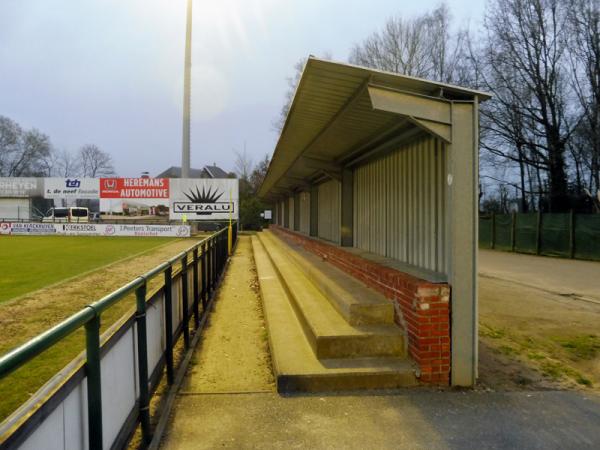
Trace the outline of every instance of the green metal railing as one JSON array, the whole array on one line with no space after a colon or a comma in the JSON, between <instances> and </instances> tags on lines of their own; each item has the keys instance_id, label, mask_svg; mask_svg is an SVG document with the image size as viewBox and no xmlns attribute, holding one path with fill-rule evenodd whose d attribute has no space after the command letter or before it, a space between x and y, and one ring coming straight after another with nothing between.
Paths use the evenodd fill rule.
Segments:
<instances>
[{"instance_id":1,"label":"green metal railing","mask_svg":"<svg viewBox=\"0 0 600 450\"><path fill-rule=\"evenodd\" d=\"M228 251L237 239L237 224L233 224L231 233L226 228L217 232L99 300L89 305L57 325L6 354L0 358L0 379L4 378L81 327L85 327L86 346L85 373L87 377L87 395L89 449L103 449L103 439L101 383L101 345L100 324L102 313L129 294L135 292L136 302L137 355L139 386L138 419L141 426L143 445L149 444L152 438L149 409L150 400L146 319L147 287L149 281L162 274L164 278L163 283L159 288L164 290L165 319L165 350L164 354L167 382L172 385L174 378L174 366L173 351L175 343L173 325L172 290L175 268L179 265L182 282L182 307L183 311L182 332L186 350L190 344L188 292L190 288L187 274L191 267L193 274L192 295L193 326L197 331L201 316L207 312L209 301L214 292L229 255Z\"/></svg>"}]
</instances>

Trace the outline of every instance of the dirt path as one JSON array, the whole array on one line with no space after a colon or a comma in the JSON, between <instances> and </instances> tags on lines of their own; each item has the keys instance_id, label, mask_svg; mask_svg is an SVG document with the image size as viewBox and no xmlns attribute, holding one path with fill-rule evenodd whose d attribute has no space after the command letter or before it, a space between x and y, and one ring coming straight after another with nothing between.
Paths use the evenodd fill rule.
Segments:
<instances>
[{"instance_id":1,"label":"dirt path","mask_svg":"<svg viewBox=\"0 0 600 450\"><path fill-rule=\"evenodd\" d=\"M170 427L167 431L165 439L165 447L177 446L178 438L183 434L196 431L187 429L186 418L190 417L191 412L188 407L192 403L201 405L211 394L270 393L275 391L268 346L268 341L262 311L250 237L242 235L218 293L208 327L204 330L201 342L193 357L185 380L174 408Z\"/></svg>"},{"instance_id":2,"label":"dirt path","mask_svg":"<svg viewBox=\"0 0 600 450\"><path fill-rule=\"evenodd\" d=\"M584 301L516 283L512 280L480 277L479 284L480 358L480 380L483 385L497 389L580 388L600 390L600 304ZM557 268L557 274L562 272Z\"/></svg>"},{"instance_id":3,"label":"dirt path","mask_svg":"<svg viewBox=\"0 0 600 450\"><path fill-rule=\"evenodd\" d=\"M199 347L194 354L185 382L180 392L184 394L205 393L263 391L273 391L274 385L268 348L268 338L262 313L262 308L258 291L258 285L251 244L249 236L241 236L238 245L218 294L213 311Z\"/></svg>"},{"instance_id":4,"label":"dirt path","mask_svg":"<svg viewBox=\"0 0 600 450\"><path fill-rule=\"evenodd\" d=\"M547 291L565 296L571 296L600 302L600 262L573 260L562 258L535 256L508 252L487 250L479 250L479 275L488 278L497 278L511 281L525 286L534 287Z\"/></svg>"}]
</instances>

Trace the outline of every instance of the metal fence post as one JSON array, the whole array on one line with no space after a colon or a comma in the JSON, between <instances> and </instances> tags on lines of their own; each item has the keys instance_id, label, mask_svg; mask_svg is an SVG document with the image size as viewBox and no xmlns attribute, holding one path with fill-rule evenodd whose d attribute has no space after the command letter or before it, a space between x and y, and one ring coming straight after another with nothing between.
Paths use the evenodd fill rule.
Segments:
<instances>
[{"instance_id":1,"label":"metal fence post","mask_svg":"<svg viewBox=\"0 0 600 450\"><path fill-rule=\"evenodd\" d=\"M136 289L136 320L137 336L138 358L138 369L140 396L139 401L139 407L140 421L142 433L142 440L145 445L149 444L152 438L150 423L149 407L148 370L147 334L146 319L146 280L144 280L144 284Z\"/></svg>"},{"instance_id":2,"label":"metal fence post","mask_svg":"<svg viewBox=\"0 0 600 450\"><path fill-rule=\"evenodd\" d=\"M542 229L542 214L540 210L538 210L537 215L536 236L536 255L540 255L541 251Z\"/></svg>"},{"instance_id":3,"label":"metal fence post","mask_svg":"<svg viewBox=\"0 0 600 450\"><path fill-rule=\"evenodd\" d=\"M214 238L209 239L209 251L208 255L209 263L209 280L208 278L209 290L211 296L214 290L214 281L213 283L214 277Z\"/></svg>"},{"instance_id":4,"label":"metal fence post","mask_svg":"<svg viewBox=\"0 0 600 450\"><path fill-rule=\"evenodd\" d=\"M207 301L208 297L207 290L207 278L208 274L207 267L206 242L202 243L201 256L201 274L202 272L201 281L202 302L203 310L204 315L207 305Z\"/></svg>"},{"instance_id":5,"label":"metal fence post","mask_svg":"<svg viewBox=\"0 0 600 450\"><path fill-rule=\"evenodd\" d=\"M100 318L97 314L93 319L85 324L86 338L86 367L87 385L89 446L90 450L99 450L103 449L102 422L101 374L100 359Z\"/></svg>"},{"instance_id":6,"label":"metal fence post","mask_svg":"<svg viewBox=\"0 0 600 450\"><path fill-rule=\"evenodd\" d=\"M495 212L491 212L491 240L490 245L491 249L495 249L495 244L496 238L495 240L496 228L496 223Z\"/></svg>"},{"instance_id":7,"label":"metal fence post","mask_svg":"<svg viewBox=\"0 0 600 450\"><path fill-rule=\"evenodd\" d=\"M575 256L575 215L573 210L571 208L570 212L569 221L569 251L570 257L572 260Z\"/></svg>"},{"instance_id":8,"label":"metal fence post","mask_svg":"<svg viewBox=\"0 0 600 450\"><path fill-rule=\"evenodd\" d=\"M516 245L516 224L517 216L516 212L512 211L511 224L511 251L515 253Z\"/></svg>"},{"instance_id":9,"label":"metal fence post","mask_svg":"<svg viewBox=\"0 0 600 450\"><path fill-rule=\"evenodd\" d=\"M172 297L172 267L170 266L164 271L164 284L165 306L165 322L166 344L166 349L165 354L167 374L167 381L169 385L173 384L174 378L173 355L173 326L172 328L173 320Z\"/></svg>"},{"instance_id":10,"label":"metal fence post","mask_svg":"<svg viewBox=\"0 0 600 450\"><path fill-rule=\"evenodd\" d=\"M182 323L184 339L184 345L186 349L189 348L190 343L189 330L189 314L188 291L187 264L187 252L185 256L181 259L182 267L181 273L182 279L182 297L183 319Z\"/></svg>"},{"instance_id":11,"label":"metal fence post","mask_svg":"<svg viewBox=\"0 0 600 450\"><path fill-rule=\"evenodd\" d=\"M198 330L199 324L199 303L198 280L198 249L196 246L193 251L193 298L194 320L194 328Z\"/></svg>"}]
</instances>

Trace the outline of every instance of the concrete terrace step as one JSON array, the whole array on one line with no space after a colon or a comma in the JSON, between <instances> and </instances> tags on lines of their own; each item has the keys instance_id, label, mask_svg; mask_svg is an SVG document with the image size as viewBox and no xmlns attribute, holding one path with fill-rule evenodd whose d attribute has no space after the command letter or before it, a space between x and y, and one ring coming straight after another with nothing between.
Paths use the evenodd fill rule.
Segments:
<instances>
[{"instance_id":1,"label":"concrete terrace step","mask_svg":"<svg viewBox=\"0 0 600 450\"><path fill-rule=\"evenodd\" d=\"M385 388L394 388L417 385L415 374L415 367L408 359L385 357L379 358L317 359L304 333L303 328L293 308L292 304L264 247L257 237L253 235L252 243L266 322L269 332L269 342L274 372L277 382L278 392L319 392L341 390Z\"/></svg>"},{"instance_id":2,"label":"concrete terrace step","mask_svg":"<svg viewBox=\"0 0 600 450\"><path fill-rule=\"evenodd\" d=\"M319 290L305 275L272 235L268 233L260 233L259 238L273 264L288 297L290 298L315 354L318 359L360 357L387 356L401 356L405 353L403 332L394 325L385 324L373 325L351 325L344 319Z\"/></svg>"},{"instance_id":3,"label":"concrete terrace step","mask_svg":"<svg viewBox=\"0 0 600 450\"><path fill-rule=\"evenodd\" d=\"M378 292L368 288L352 277L315 255L308 252L298 245L290 244L274 236L277 240L307 277L323 294L350 325L373 324L394 324L394 308L391 302Z\"/></svg>"}]
</instances>

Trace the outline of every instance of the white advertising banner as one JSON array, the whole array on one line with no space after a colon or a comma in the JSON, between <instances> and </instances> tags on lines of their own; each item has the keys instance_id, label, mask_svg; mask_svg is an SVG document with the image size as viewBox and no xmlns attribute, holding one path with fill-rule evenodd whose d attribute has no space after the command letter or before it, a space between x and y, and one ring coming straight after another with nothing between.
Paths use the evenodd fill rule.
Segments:
<instances>
[{"instance_id":1,"label":"white advertising banner","mask_svg":"<svg viewBox=\"0 0 600 450\"><path fill-rule=\"evenodd\" d=\"M4 222L0 224L0 230L1 234L24 235L47 235L56 234L55 224L43 223L38 223L34 222L30 223L26 222Z\"/></svg>"},{"instance_id":2,"label":"white advertising banner","mask_svg":"<svg viewBox=\"0 0 600 450\"><path fill-rule=\"evenodd\" d=\"M203 221L220 220L237 219L239 210L238 198L238 179L170 179L170 220L176 220Z\"/></svg>"},{"instance_id":3,"label":"white advertising banner","mask_svg":"<svg viewBox=\"0 0 600 450\"><path fill-rule=\"evenodd\" d=\"M99 179L89 178L75 178L44 178L44 198L49 199L63 199L67 198L78 199L98 199L100 194L100 186Z\"/></svg>"},{"instance_id":4,"label":"white advertising banner","mask_svg":"<svg viewBox=\"0 0 600 450\"><path fill-rule=\"evenodd\" d=\"M31 197L40 195L42 191L43 178L11 177L5 177L0 179L0 197L10 198L23 197Z\"/></svg>"},{"instance_id":5,"label":"white advertising banner","mask_svg":"<svg viewBox=\"0 0 600 450\"><path fill-rule=\"evenodd\" d=\"M42 223L29 223L5 222L0 224L0 234L23 235L73 235L96 236L124 236L147 237L189 237L191 234L191 228L187 225L169 225L123 224L84 224L68 223L64 224Z\"/></svg>"}]
</instances>

